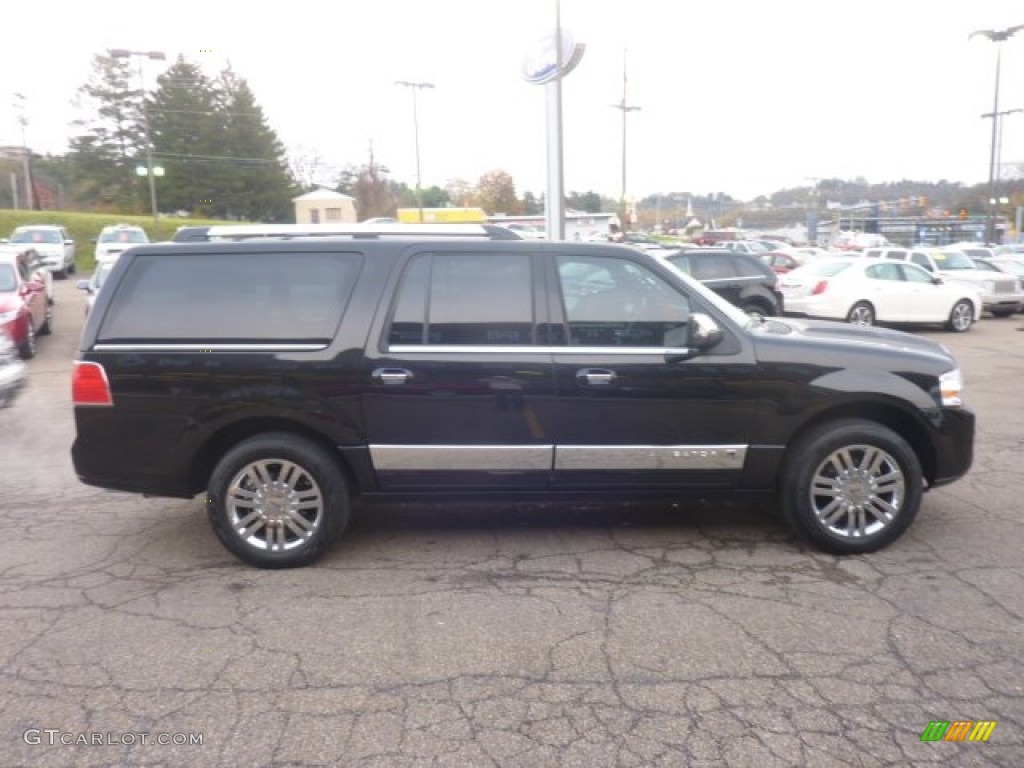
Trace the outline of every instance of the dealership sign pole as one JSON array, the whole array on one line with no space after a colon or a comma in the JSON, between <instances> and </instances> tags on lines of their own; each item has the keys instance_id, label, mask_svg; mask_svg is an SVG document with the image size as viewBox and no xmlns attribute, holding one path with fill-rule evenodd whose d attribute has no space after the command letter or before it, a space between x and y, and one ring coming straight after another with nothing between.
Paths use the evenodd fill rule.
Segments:
<instances>
[{"instance_id":1,"label":"dealership sign pole","mask_svg":"<svg viewBox=\"0 0 1024 768\"><path fill-rule=\"evenodd\" d=\"M559 1L555 1L556 22L554 33L543 38L526 54L523 66L523 77L527 82L546 86L547 183L545 213L547 239L552 240L565 240L562 141L561 79L574 69L581 59L585 46L575 43L571 35L561 27Z\"/></svg>"}]
</instances>

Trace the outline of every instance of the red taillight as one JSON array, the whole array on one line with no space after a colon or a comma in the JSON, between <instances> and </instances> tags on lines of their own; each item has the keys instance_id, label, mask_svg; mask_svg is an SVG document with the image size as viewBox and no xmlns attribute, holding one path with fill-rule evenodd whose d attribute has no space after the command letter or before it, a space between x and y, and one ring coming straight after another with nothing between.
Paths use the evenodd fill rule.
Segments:
<instances>
[{"instance_id":1,"label":"red taillight","mask_svg":"<svg viewBox=\"0 0 1024 768\"><path fill-rule=\"evenodd\" d=\"M828 285L828 280L820 280L814 287L812 291L812 295L819 295L824 293Z\"/></svg>"},{"instance_id":2,"label":"red taillight","mask_svg":"<svg viewBox=\"0 0 1024 768\"><path fill-rule=\"evenodd\" d=\"M72 378L72 397L74 405L99 405L112 406L112 397L107 377L103 368L100 364L92 362L75 361Z\"/></svg>"}]
</instances>

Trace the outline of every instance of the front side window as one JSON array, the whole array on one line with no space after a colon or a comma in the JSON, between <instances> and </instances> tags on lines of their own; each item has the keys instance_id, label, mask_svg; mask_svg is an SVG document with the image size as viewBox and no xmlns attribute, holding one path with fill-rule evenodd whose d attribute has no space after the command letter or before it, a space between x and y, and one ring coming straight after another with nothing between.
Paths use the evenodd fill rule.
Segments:
<instances>
[{"instance_id":1,"label":"front side window","mask_svg":"<svg viewBox=\"0 0 1024 768\"><path fill-rule=\"evenodd\" d=\"M100 328L99 341L181 343L329 342L333 337L361 267L360 253L256 253L145 255L134 259L120 284Z\"/></svg>"},{"instance_id":2,"label":"front side window","mask_svg":"<svg viewBox=\"0 0 1024 768\"><path fill-rule=\"evenodd\" d=\"M688 298L659 276L641 265L624 258L583 256L559 256L557 263L563 306L569 329L569 344L575 346L636 346L665 347L685 345L685 332L690 312Z\"/></svg>"},{"instance_id":3,"label":"front side window","mask_svg":"<svg viewBox=\"0 0 1024 768\"><path fill-rule=\"evenodd\" d=\"M483 346L530 345L535 343L535 327L531 259L527 254L426 253L417 255L406 268L397 294L387 338L390 345L454 345Z\"/></svg>"},{"instance_id":4,"label":"front side window","mask_svg":"<svg viewBox=\"0 0 1024 768\"><path fill-rule=\"evenodd\" d=\"M930 272L934 270L927 255L920 252L913 252L911 255L911 261L916 264L929 271Z\"/></svg>"},{"instance_id":5,"label":"front side window","mask_svg":"<svg viewBox=\"0 0 1024 768\"><path fill-rule=\"evenodd\" d=\"M907 263L899 266L901 266L905 280L909 282L920 283L932 283L933 279L932 275L926 271L912 264Z\"/></svg>"}]
</instances>

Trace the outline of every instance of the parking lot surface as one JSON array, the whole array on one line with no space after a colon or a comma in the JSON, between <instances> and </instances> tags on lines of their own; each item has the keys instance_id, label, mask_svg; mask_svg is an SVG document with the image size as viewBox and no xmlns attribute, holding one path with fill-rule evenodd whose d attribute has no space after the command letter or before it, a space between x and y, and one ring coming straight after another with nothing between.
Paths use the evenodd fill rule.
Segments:
<instances>
[{"instance_id":1,"label":"parking lot surface","mask_svg":"<svg viewBox=\"0 0 1024 768\"><path fill-rule=\"evenodd\" d=\"M0 765L13 766L716 766L1024 765L1024 533L1020 473L1024 435L1024 316L984 320L967 334L928 332L956 352L966 374L968 403L980 416L974 469L965 479L927 494L917 521L898 543L871 556L835 558L801 545L766 508L706 499L641 504L459 503L357 505L355 519L339 545L314 567L278 573L247 568L222 549L210 529L201 503L118 494L80 485L71 467L70 368L81 328L84 300L71 281L59 281L54 336L42 338L27 387L12 407L0 411ZM995 721L987 742L921 741L932 721Z\"/></svg>"}]
</instances>

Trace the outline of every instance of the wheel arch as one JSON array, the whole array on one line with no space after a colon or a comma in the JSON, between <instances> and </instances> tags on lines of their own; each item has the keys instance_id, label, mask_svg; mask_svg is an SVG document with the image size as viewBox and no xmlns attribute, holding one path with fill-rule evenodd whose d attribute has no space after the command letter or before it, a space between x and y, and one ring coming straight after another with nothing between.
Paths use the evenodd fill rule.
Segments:
<instances>
[{"instance_id":1,"label":"wheel arch","mask_svg":"<svg viewBox=\"0 0 1024 768\"><path fill-rule=\"evenodd\" d=\"M248 438L272 432L293 434L307 439L323 448L331 455L353 490L359 487L357 470L338 449L337 445L321 432L301 422L281 417L252 417L226 425L213 434L204 442L191 461L189 476L190 493L198 493L207 488L211 476L218 462L232 448Z\"/></svg>"},{"instance_id":2,"label":"wheel arch","mask_svg":"<svg viewBox=\"0 0 1024 768\"><path fill-rule=\"evenodd\" d=\"M867 421L891 429L908 443L916 455L921 466L922 474L929 486L935 479L937 465L937 458L928 434L928 429L921 419L896 405L882 402L849 402L820 412L804 423L790 436L777 475L780 483L786 467L794 453L793 447L801 443L806 435L828 423L849 420Z\"/></svg>"}]
</instances>

